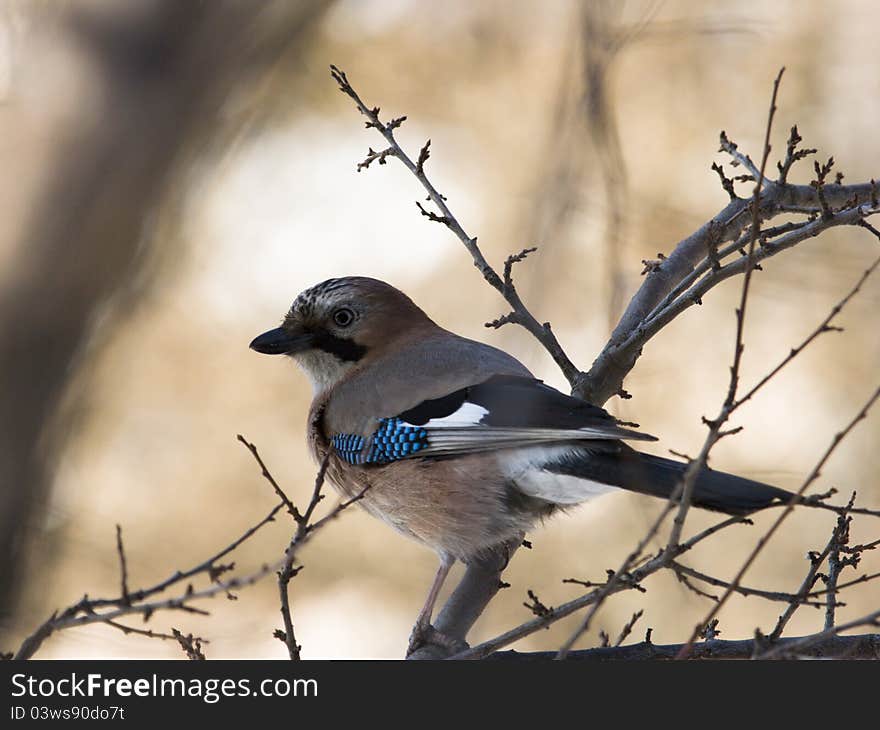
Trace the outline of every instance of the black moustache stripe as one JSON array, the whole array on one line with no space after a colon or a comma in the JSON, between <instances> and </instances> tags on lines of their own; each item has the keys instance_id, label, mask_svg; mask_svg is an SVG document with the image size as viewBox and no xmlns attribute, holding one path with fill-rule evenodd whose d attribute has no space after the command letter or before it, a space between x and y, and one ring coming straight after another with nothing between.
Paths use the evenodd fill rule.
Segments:
<instances>
[{"instance_id":1,"label":"black moustache stripe","mask_svg":"<svg viewBox=\"0 0 880 730\"><path fill-rule=\"evenodd\" d=\"M366 347L355 342L353 340L339 337L325 330L318 330L313 333L313 337L314 347L333 355L345 362L357 362L364 356L367 351Z\"/></svg>"}]
</instances>

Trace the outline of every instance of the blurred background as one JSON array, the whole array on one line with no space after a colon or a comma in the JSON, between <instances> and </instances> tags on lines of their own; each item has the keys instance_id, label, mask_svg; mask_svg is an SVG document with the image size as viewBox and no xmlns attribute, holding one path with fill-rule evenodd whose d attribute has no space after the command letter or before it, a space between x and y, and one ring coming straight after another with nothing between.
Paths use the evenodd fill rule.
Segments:
<instances>
[{"instance_id":1,"label":"blurred background","mask_svg":"<svg viewBox=\"0 0 880 730\"><path fill-rule=\"evenodd\" d=\"M540 321L549 320L572 360L587 369L640 280L641 260L668 251L728 200L711 170L720 129L758 158L772 79L786 65L773 144L781 152L791 123L854 183L878 176L880 87L874 38L880 11L873 2L655 2L339 0L236 2L2 0L0 4L0 377L0 649L11 650L54 610L81 598L118 593L115 524L123 526L132 589L199 562L259 520L276 500L235 434L252 439L289 495L307 500L316 472L303 442L310 387L292 364L248 351L250 339L278 322L297 292L328 277L359 273L391 281L450 329L507 349L557 388L567 385L549 358L522 329L487 330L483 324L507 310L450 232L420 216L412 201L425 197L413 177L394 161L358 174L354 165L381 142L329 79L328 64L339 64L368 104L381 105L384 117L408 115L398 137L413 155L431 137L430 176L493 264L528 245L541 248L516 270L521 295ZM307 568L291 584L294 620L304 657L400 657L435 568L434 555L354 509L310 543L301 557ZM824 336L736 416L745 431L714 449L712 466L796 489L833 436L877 385L879 284L872 280L841 316L844 333ZM726 390L739 279L721 286L652 341L625 385L633 399L609 401L608 408L662 438L654 451L696 453L706 433L699 417L715 414ZM470 635L475 642L527 619L526 589L553 606L578 594L563 578L599 579L620 563L661 507L648 497L612 494L537 529L504 576L509 582ZM877 240L861 229L835 229L766 264L753 281L742 385L754 382L813 329L877 254ZM273 579L205 605L213 615L156 614L149 626L201 634L208 657L286 657ZM633 640L651 626L655 643L684 641L708 604L665 574L649 579L648 591L611 598L593 626L615 635L637 607L646 609ZM750 572L746 583L777 590L796 591L808 567L806 552L826 544L834 516L803 509L792 518ZM862 505L880 504L880 416L874 412L835 453L815 490L858 491ZM180 657L179 647L95 626L55 635L40 657ZM734 527L687 558L695 568L730 578L772 517L759 515L756 528ZM722 614L721 638L745 638L773 627L780 605L735 597ZM280 519L236 554L238 569L250 570L281 555L291 528ZM847 592L841 621L877 608L879 590L872 583ZM567 621L518 644L521 649L556 647L572 627ZM817 631L823 614L803 607L789 626L790 635ZM853 541L877 539L877 521L855 519ZM691 512L688 530L697 531L714 517ZM792 174L797 183L813 177L809 161ZM880 570L880 556L869 556L860 571Z\"/></svg>"}]
</instances>

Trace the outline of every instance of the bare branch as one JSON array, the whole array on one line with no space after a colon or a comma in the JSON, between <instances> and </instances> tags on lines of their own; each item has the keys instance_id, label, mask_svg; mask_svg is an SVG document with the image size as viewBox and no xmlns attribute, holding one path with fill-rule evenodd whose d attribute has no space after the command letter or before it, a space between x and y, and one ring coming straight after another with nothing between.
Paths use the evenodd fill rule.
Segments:
<instances>
[{"instance_id":1,"label":"bare branch","mask_svg":"<svg viewBox=\"0 0 880 730\"><path fill-rule=\"evenodd\" d=\"M749 175L756 183L756 187L760 187L765 181L771 182L764 177L765 166L762 164L761 168L757 167L749 156L739 151L738 146L728 138L725 132L721 130L720 135L720 151L726 152L733 158L732 165L735 166L741 165L747 170ZM774 85L774 102L775 100L775 91L778 87L779 79L782 73L781 71ZM776 111L775 103L771 105L771 117ZM764 148L766 151L767 144L766 139Z\"/></svg>"},{"instance_id":2,"label":"bare branch","mask_svg":"<svg viewBox=\"0 0 880 730\"><path fill-rule=\"evenodd\" d=\"M422 215L449 228L459 239L471 255L474 264L487 282L501 294L512 308L515 316L508 316L504 321L515 322L525 328L536 338L552 357L573 387L581 373L565 353L548 324L539 322L526 307L513 286L507 286L484 257L477 244L477 239L467 234L447 205L446 198L437 191L424 172L424 165L430 155L430 139L422 148L415 163L403 150L394 136L394 129L391 124L385 124L379 119L379 107L370 108L361 99L348 80L346 74L331 64L331 74L339 85L341 91L352 99L360 112L368 119L367 126L380 132L389 145L388 154L395 157L417 178L440 213L427 210L421 203L417 202Z\"/></svg>"},{"instance_id":3,"label":"bare branch","mask_svg":"<svg viewBox=\"0 0 880 730\"><path fill-rule=\"evenodd\" d=\"M282 501L288 512L295 520L299 521L301 517L297 509L292 502L280 487L277 482L269 471L259 454L257 448L254 444L249 442L239 433L236 438L240 442L248 449L259 466L263 477L269 482L276 494Z\"/></svg>"},{"instance_id":4,"label":"bare branch","mask_svg":"<svg viewBox=\"0 0 880 730\"><path fill-rule=\"evenodd\" d=\"M734 356L727 393L718 416L713 421L706 421L709 426L709 431L698 456L689 463L682 480L671 496L664 509L635 550L626 559L615 575L627 575L633 560L637 558L678 502L678 509L667 543L658 567L668 567L679 548L680 538L698 475L705 467L710 450L719 439L737 429L723 432L722 428L735 408L735 402L743 344L743 334L746 308L757 241L759 201L770 150L769 140L780 81L783 72L781 69L774 83L765 133L765 145L760 169L756 169L756 182L752 207L753 217L752 232L746 259L747 267L742 289L739 307L736 312L737 323ZM616 582L613 578L600 589L590 610L577 628L559 650L559 657L563 658L582 634L586 632L592 619L604 601L616 587Z\"/></svg>"},{"instance_id":5,"label":"bare branch","mask_svg":"<svg viewBox=\"0 0 880 730\"><path fill-rule=\"evenodd\" d=\"M177 641L184 652L190 660L206 660L206 657L202 650L202 639L199 637L194 637L191 633L184 636L178 629L172 627L173 637Z\"/></svg>"},{"instance_id":6,"label":"bare branch","mask_svg":"<svg viewBox=\"0 0 880 730\"><path fill-rule=\"evenodd\" d=\"M859 637L841 637L837 635L844 631L865 626L880 626L880 609L847 623L838 625L812 635L792 640L783 640L776 646L756 657L760 659L765 659L806 656L812 656L811 652L833 638L843 639L848 638L856 639ZM880 658L880 652L875 645L872 654L864 655L870 658ZM837 655L848 659L850 655Z\"/></svg>"},{"instance_id":7,"label":"bare branch","mask_svg":"<svg viewBox=\"0 0 880 730\"><path fill-rule=\"evenodd\" d=\"M694 578L709 585L724 588L731 588L740 595L758 597L773 601L791 603L798 605L809 605L817 607L823 605L819 600L809 600L808 595L793 594L774 591L768 591L740 585L735 585L701 572L677 562L673 561L669 567L678 575ZM712 596L707 596L717 602L719 598Z\"/></svg>"},{"instance_id":8,"label":"bare branch","mask_svg":"<svg viewBox=\"0 0 880 730\"><path fill-rule=\"evenodd\" d=\"M841 560L841 548L849 541L849 526L852 518L842 515L838 517L838 522L832 540L832 546L828 558L828 574L825 582L827 589L825 620L824 629L828 630L834 627L836 607L838 606L837 593L840 573L844 566Z\"/></svg>"},{"instance_id":9,"label":"bare branch","mask_svg":"<svg viewBox=\"0 0 880 730\"><path fill-rule=\"evenodd\" d=\"M760 654L759 658L783 658L790 655L807 658L880 659L880 634L872 634L845 636L824 632L820 635L785 638L779 641L772 654ZM657 645L648 641L619 647L605 647L571 651L566 657L568 661L620 661L675 660L681 652L682 645ZM751 639L730 641L714 639L693 645L690 658L699 660L722 659L751 659L761 644ZM546 661L555 658L555 652L547 651L539 652L498 651L486 657L494 661Z\"/></svg>"},{"instance_id":10,"label":"bare branch","mask_svg":"<svg viewBox=\"0 0 880 730\"><path fill-rule=\"evenodd\" d=\"M545 615L526 622L500 635L453 656L452 659L480 659L579 610L605 600L610 595L625 590L637 589L645 579L668 565L671 560L690 550L695 546L720 531L734 524L752 524L750 520L741 516L733 516L712 525L678 546L672 555L662 551L629 572L628 567L634 565L653 535L650 531L623 563L624 569L616 571L609 571L609 580L588 593L553 608ZM669 501L652 527L655 531L672 509ZM564 647L557 654L561 659L568 654ZM591 613L583 623L588 626L593 614ZM579 628L578 636L587 629ZM575 582L570 579L566 582Z\"/></svg>"},{"instance_id":11,"label":"bare branch","mask_svg":"<svg viewBox=\"0 0 880 730\"><path fill-rule=\"evenodd\" d=\"M288 560L292 563L295 553L322 527L365 494L366 489L359 494L339 504L329 513L318 521L311 522L313 511L321 498L320 485L323 481L323 469L317 477L315 492L305 514L300 514L288 499L279 503L258 523L246 531L238 538L208 559L185 571L177 571L164 580L150 587L126 592L123 588L122 595L113 598L93 599L86 596L60 612L55 612L32 634L26 638L15 654L15 659L27 659L32 657L46 639L56 632L75 627L103 622L120 630L130 628L116 622L120 617L139 614L147 622L157 611L174 610L203 615L208 612L191 604L198 601L221 595L229 596L231 591L252 585L268 575L284 568ZM265 525L274 520L277 513L286 507L297 520L298 529L283 558L247 574L219 581L219 576L231 570L234 564L219 564L219 560L233 551ZM240 437L264 470L264 475L280 496L283 492L265 467L252 444ZM204 574L213 582L207 587L197 591L188 579ZM180 593L167 598L149 600L178 585L184 586ZM117 550L121 555L121 530L117 534Z\"/></svg>"},{"instance_id":12,"label":"bare branch","mask_svg":"<svg viewBox=\"0 0 880 730\"><path fill-rule=\"evenodd\" d=\"M826 179L834 165L834 161L833 157L829 157L828 161L820 166L819 161L814 161L814 170L817 178L809 184L815 188L820 205L823 219L830 219L833 215L833 211L827 200L825 193L826 187Z\"/></svg>"},{"instance_id":13,"label":"bare branch","mask_svg":"<svg viewBox=\"0 0 880 730\"><path fill-rule=\"evenodd\" d=\"M626 335L625 339L616 344L609 343L594 364L596 371L587 379L600 388L591 402L602 403L620 388L624 377L635 363L645 344L681 313L695 304L701 303L704 295L723 281L735 275L743 274L748 267L746 257L742 257L718 270L710 272L659 312L634 325L634 329ZM836 213L830 220L817 219L807 223L756 251L753 258L753 262L760 262L784 251L835 226L846 225L860 225L866 216L876 214L880 209L862 205ZM705 259L706 249L706 237L711 226L705 226L696 240L702 243L701 256ZM657 271L666 271L665 266L675 257L674 253L659 266ZM590 401L580 385L574 391Z\"/></svg>"},{"instance_id":14,"label":"bare branch","mask_svg":"<svg viewBox=\"0 0 880 730\"><path fill-rule=\"evenodd\" d=\"M120 572L121 594L122 598L125 603L130 603L130 600L127 581L127 567L122 538L122 531L121 527L118 523L116 526L117 549L120 565Z\"/></svg>"},{"instance_id":15,"label":"bare branch","mask_svg":"<svg viewBox=\"0 0 880 730\"><path fill-rule=\"evenodd\" d=\"M679 543L687 514L690 508L697 478L705 467L712 447L722 436L722 428L732 413L739 381L739 373L744 346L743 342L746 310L754 266L755 250L758 237L760 200L762 187L765 180L765 172L771 149L770 140L780 82L785 69L782 67L774 82L766 126L761 166L753 172L756 182L752 199L752 225L739 306L736 310L736 330L734 352L727 393L718 416L714 420L706 422L709 430L703 446L696 460L690 462L684 474L679 507L672 526L667 544L668 551ZM726 142L735 154L736 148L722 132L722 146ZM746 157L747 164L751 164L751 160Z\"/></svg>"},{"instance_id":16,"label":"bare branch","mask_svg":"<svg viewBox=\"0 0 880 730\"><path fill-rule=\"evenodd\" d=\"M789 172L794 163L818 151L815 149L797 149L798 144L803 140L798 131L797 125L793 125L791 129L789 138L787 144L786 156L782 162L777 163L779 174L777 182L781 184L786 183Z\"/></svg>"},{"instance_id":17,"label":"bare branch","mask_svg":"<svg viewBox=\"0 0 880 730\"><path fill-rule=\"evenodd\" d=\"M574 394L599 405L622 390L623 380L638 360L645 344L673 319L695 303L701 303L704 294L725 279L745 272L745 262L741 260L718 271L718 263L741 249L751 238L751 230L740 243L737 239L747 227L753 201L737 198L694 233L681 241L669 255L655 262L643 284L630 302L609 340L587 373L580 377L573 390ZM760 197L759 216L762 221L784 212L797 211L810 216L809 220L761 231L759 242L787 232L791 234L755 254L755 262L759 262L820 234L835 225L863 225L867 217L880 211L876 183L822 186L823 203L835 214L829 219L821 217L823 209L817 186L793 184L765 179ZM728 241L735 243L717 250L718 244Z\"/></svg>"},{"instance_id":18,"label":"bare branch","mask_svg":"<svg viewBox=\"0 0 880 730\"><path fill-rule=\"evenodd\" d=\"M673 510L674 500L670 498L645 535L616 571L609 571L609 580L588 595L594 597L590 602L592 607L581 622L559 649L558 658L563 660L577 641L589 628L592 620L606 598L613 593L628 587L639 585L640 580L629 570L640 557L661 526L667 516Z\"/></svg>"},{"instance_id":19,"label":"bare branch","mask_svg":"<svg viewBox=\"0 0 880 730\"><path fill-rule=\"evenodd\" d=\"M310 528L309 521L314 510L323 497L321 493L329 462L329 451L322 461L315 483L311 499L305 513L301 515L297 512L295 518L297 525L297 529L286 550L284 560L281 568L278 572L278 582L280 602L280 608L284 625L284 631L276 630L275 636L284 642L288 649L290 660L299 660L302 646L297 643L291 615L288 589L290 580L301 571L302 566L294 568L293 564L296 556L296 546L304 540Z\"/></svg>"},{"instance_id":20,"label":"bare branch","mask_svg":"<svg viewBox=\"0 0 880 730\"><path fill-rule=\"evenodd\" d=\"M394 155L394 149L388 148L378 152L369 147L368 153L364 160L357 164L357 171L359 172L364 169L367 169L373 162L377 161L381 165L386 164L386 158L390 155Z\"/></svg>"},{"instance_id":21,"label":"bare branch","mask_svg":"<svg viewBox=\"0 0 880 730\"><path fill-rule=\"evenodd\" d=\"M722 187L728 194L731 201L736 200L738 197L735 191L733 179L727 178L721 166L713 162L710 168L719 175Z\"/></svg>"},{"instance_id":22,"label":"bare branch","mask_svg":"<svg viewBox=\"0 0 880 730\"><path fill-rule=\"evenodd\" d=\"M629 636L638 620L643 616L644 612L642 609L633 614L631 618L624 626L613 646L618 647L622 645L625 639Z\"/></svg>"},{"instance_id":23,"label":"bare branch","mask_svg":"<svg viewBox=\"0 0 880 730\"><path fill-rule=\"evenodd\" d=\"M880 257L877 258L862 274L851 290L835 305L824 319L800 344L791 349L788 355L775 367L744 395L733 404L733 408L736 409L749 400L765 385L809 345L822 334L834 331L842 331L841 328L831 326L831 322L836 318L848 303L861 289L865 282L880 265Z\"/></svg>"},{"instance_id":24,"label":"bare branch","mask_svg":"<svg viewBox=\"0 0 880 730\"><path fill-rule=\"evenodd\" d=\"M142 629L123 624L108 619L104 624L117 629L126 635L133 634L147 638L163 640L178 640L175 635L155 631L147 629ZM207 639L200 637L194 637L201 643L205 644L210 643Z\"/></svg>"},{"instance_id":25,"label":"bare branch","mask_svg":"<svg viewBox=\"0 0 880 730\"><path fill-rule=\"evenodd\" d=\"M700 627L705 626L710 620L714 618L738 585L751 565L784 521L792 512L799 498L804 494L806 489L816 480L825 464L840 444L858 423L866 417L868 412L880 396L879 386L844 429L836 434L831 443L784 509L771 526L760 539L722 596L709 612L704 620L693 631L690 639L682 653L682 658L687 658L688 646L693 644L698 634Z\"/></svg>"}]
</instances>

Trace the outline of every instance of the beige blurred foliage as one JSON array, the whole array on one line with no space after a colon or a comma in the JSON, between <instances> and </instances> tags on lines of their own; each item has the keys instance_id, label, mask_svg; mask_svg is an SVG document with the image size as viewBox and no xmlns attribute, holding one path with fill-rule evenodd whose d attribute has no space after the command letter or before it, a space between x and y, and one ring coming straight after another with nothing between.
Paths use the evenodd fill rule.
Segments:
<instances>
[{"instance_id":1,"label":"beige blurred foliage","mask_svg":"<svg viewBox=\"0 0 880 730\"><path fill-rule=\"evenodd\" d=\"M554 386L566 385L552 363L522 329L485 330L505 305L479 276L457 240L419 215L412 202L424 194L396 161L355 173L368 146L381 144L329 78L328 63L339 64L365 99L392 115L409 115L398 137L412 150L432 138L431 176L493 263L529 244L541 250L516 270L522 295L540 321L549 320L573 361L586 368L607 337L609 288L603 234L608 207L587 127L573 114L556 113L565 98L579 111L579 2L350 0L331 4L306 55L253 82L258 113L231 138L206 148L174 184L148 235L163 237L160 272L146 294L99 336L70 387L67 442L37 536L25 603L6 635L17 641L59 605L118 590L114 524L123 526L132 587L204 559L266 513L275 499L235 434L247 435L292 497L307 499L315 474L303 441L310 386L289 362L259 357L246 347L252 337L275 324L298 291L327 277L358 273L384 278L405 290L445 327L508 349ZM625 301L639 284L640 260L668 250L724 205L726 197L710 167L721 128L754 156L759 150L772 78L786 65L773 143L779 152L791 123L854 183L878 174L880 93L874 36L880 13L875 3L874 2L630 2L608 16L616 28L645 27L611 59L607 81L627 174L624 247L618 252ZM434 555L353 509L304 550L305 569L291 584L294 623L306 657L399 657L436 565ZM841 317L846 332L826 335L736 417L745 430L714 449L712 466L795 489L832 436L874 388L880 357L878 281L872 281ZM2 186L0 286L10 257L28 255L16 249L22 211L52 170L52 148L66 126L86 116L95 85L89 59L31 18L35 5L7 0L0 23ZM658 449L695 453L705 434L699 417L715 412L724 394L734 335L733 311L740 281L721 286L652 341L627 382L632 401L612 400L611 409L662 438ZM513 585L493 601L470 638L485 638L530 617L522 603L530 587L549 605L576 595L561 578L599 579L622 560L659 509L658 501L621 493L581 507L535 531L504 577ZM859 229L835 229L767 263L753 281L742 383L752 383L813 328L877 254L877 240ZM280 623L275 585L270 579L230 600L215 599L210 617L159 613L150 622L158 630L172 626L210 638L208 657L285 657L285 648L271 633ZM708 606L668 575L651 578L646 592L612 597L594 625L614 635L637 607L646 611L634 637L653 626L655 643L682 642ZM804 510L795 515L748 575L747 584L794 591L808 568L806 552L825 545L834 516ZM880 504L880 419L875 412L844 444L824 471L819 488L857 489L864 505ZM179 648L95 626L52 637L42 657L178 657ZM735 527L687 557L693 567L732 576L769 520L759 515L756 527ZM749 638L757 625L769 631L781 608L756 598L735 598L722 613L722 638ZM291 529L281 520L243 548L235 561L243 570L277 558ZM559 158L579 161L566 213L544 220ZM841 620L876 609L878 588L873 584L847 592ZM567 633L570 622L524 640L518 648L551 648ZM821 613L803 607L789 626L792 635L820 629ZM855 519L853 540L877 539L877 523ZM712 516L691 512L689 530L707 525ZM868 555L860 570L880 569L880 556ZM809 181L811 169L803 164L793 179Z\"/></svg>"}]
</instances>

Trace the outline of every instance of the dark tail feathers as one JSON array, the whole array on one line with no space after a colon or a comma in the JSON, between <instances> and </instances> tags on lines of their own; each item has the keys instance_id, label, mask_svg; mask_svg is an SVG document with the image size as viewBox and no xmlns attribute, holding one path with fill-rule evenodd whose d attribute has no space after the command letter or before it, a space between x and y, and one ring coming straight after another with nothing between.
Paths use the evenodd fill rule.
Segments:
<instances>
[{"instance_id":1,"label":"dark tail feathers","mask_svg":"<svg viewBox=\"0 0 880 730\"><path fill-rule=\"evenodd\" d=\"M662 498L668 498L681 481L688 464L638 452L626 446L616 453L586 452L574 453L557 462L543 466L546 470L587 479ZM705 467L698 477L694 488L692 505L734 515L744 515L780 502L789 502L793 493L766 484ZM831 507L817 502L817 506Z\"/></svg>"}]
</instances>

